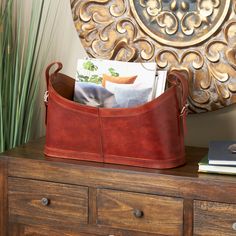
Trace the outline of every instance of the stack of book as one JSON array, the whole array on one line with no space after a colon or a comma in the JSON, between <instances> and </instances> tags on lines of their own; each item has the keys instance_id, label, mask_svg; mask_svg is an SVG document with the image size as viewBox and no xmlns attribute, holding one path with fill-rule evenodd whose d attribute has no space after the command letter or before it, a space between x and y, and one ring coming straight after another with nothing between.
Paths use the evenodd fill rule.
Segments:
<instances>
[{"instance_id":1,"label":"stack of book","mask_svg":"<svg viewBox=\"0 0 236 236\"><path fill-rule=\"evenodd\" d=\"M198 163L199 167L198 171L201 172L214 173L223 174L227 174L236 175L236 141L213 141L209 143L209 151L207 156L206 156Z\"/></svg>"}]
</instances>

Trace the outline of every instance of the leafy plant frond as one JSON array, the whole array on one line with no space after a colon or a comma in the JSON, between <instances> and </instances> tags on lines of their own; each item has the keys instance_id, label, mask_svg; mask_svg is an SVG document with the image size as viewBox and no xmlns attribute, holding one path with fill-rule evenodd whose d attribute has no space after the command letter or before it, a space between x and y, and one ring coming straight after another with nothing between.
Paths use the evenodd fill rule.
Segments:
<instances>
[{"instance_id":1,"label":"leafy plant frond","mask_svg":"<svg viewBox=\"0 0 236 236\"><path fill-rule=\"evenodd\" d=\"M52 35L45 35L45 32L52 31L56 20L48 21L50 7L53 0L30 0L32 5L27 19L26 14L25 0L2 0L0 3L0 152L9 149L26 142L31 138L33 120L35 116L38 91L43 69L47 54L42 53L46 47L49 49Z\"/></svg>"}]
</instances>

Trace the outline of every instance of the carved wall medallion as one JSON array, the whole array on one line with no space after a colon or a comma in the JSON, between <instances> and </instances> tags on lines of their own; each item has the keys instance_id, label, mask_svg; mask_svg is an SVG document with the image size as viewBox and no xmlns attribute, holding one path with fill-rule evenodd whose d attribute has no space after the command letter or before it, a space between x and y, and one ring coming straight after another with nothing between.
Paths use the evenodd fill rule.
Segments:
<instances>
[{"instance_id":1,"label":"carved wall medallion","mask_svg":"<svg viewBox=\"0 0 236 236\"><path fill-rule=\"evenodd\" d=\"M174 0L173 1L139 0L130 0L131 9L134 16L141 28L150 36L157 41L166 45L170 45L176 47L186 47L198 44L207 39L218 30L224 21L229 11L230 0L216 0L200 1L194 0L190 1L182 0L178 1Z\"/></svg>"},{"instance_id":2,"label":"carved wall medallion","mask_svg":"<svg viewBox=\"0 0 236 236\"><path fill-rule=\"evenodd\" d=\"M83 45L90 56L95 57L117 60L132 61L156 61L159 68L168 70L177 69L185 71L189 74L189 86L190 90L189 103L192 112L196 113L215 110L236 102L236 4L235 0L71 0L71 4L75 25Z\"/></svg>"}]
</instances>

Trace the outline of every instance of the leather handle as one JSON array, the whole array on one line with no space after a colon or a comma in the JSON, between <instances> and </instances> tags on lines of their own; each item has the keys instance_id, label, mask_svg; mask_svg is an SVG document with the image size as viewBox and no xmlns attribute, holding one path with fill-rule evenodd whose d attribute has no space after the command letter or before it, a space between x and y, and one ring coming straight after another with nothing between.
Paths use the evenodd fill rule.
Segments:
<instances>
[{"instance_id":1,"label":"leather handle","mask_svg":"<svg viewBox=\"0 0 236 236\"><path fill-rule=\"evenodd\" d=\"M188 81L186 73L180 71L174 70L168 74L168 81L173 85L177 86L177 88L179 92L180 96L179 95L180 111L182 111L186 108L187 99L189 91L188 88Z\"/></svg>"},{"instance_id":2,"label":"leather handle","mask_svg":"<svg viewBox=\"0 0 236 236\"><path fill-rule=\"evenodd\" d=\"M46 82L47 90L48 88L50 75L53 74L55 74L59 72L63 67L62 63L58 62L54 62L50 64L49 64L46 69L45 74ZM54 72L50 74L51 68L55 66L56 65L57 67Z\"/></svg>"},{"instance_id":3,"label":"leather handle","mask_svg":"<svg viewBox=\"0 0 236 236\"><path fill-rule=\"evenodd\" d=\"M47 103L49 94L48 91L50 76L53 74L55 74L59 72L63 67L62 63L58 62L54 62L50 64L47 67L45 72L46 84L47 89L44 95L44 98L45 110L46 108L45 113L45 126L47 123ZM50 74L50 70L51 72L52 67L55 67L53 66L57 66L53 73Z\"/></svg>"},{"instance_id":4,"label":"leather handle","mask_svg":"<svg viewBox=\"0 0 236 236\"><path fill-rule=\"evenodd\" d=\"M168 81L173 85L177 87L179 100L179 105L180 117L182 121L182 126L183 134L186 134L187 131L186 118L188 112L187 105L188 107L187 100L189 92L188 85L188 77L187 73L183 71L173 70L168 75Z\"/></svg>"}]
</instances>

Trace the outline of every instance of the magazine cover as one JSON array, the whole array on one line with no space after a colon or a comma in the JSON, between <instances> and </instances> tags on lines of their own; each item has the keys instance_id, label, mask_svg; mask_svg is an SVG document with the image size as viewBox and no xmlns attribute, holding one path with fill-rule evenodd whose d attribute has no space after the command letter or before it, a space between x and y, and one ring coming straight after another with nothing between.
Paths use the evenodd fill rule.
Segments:
<instances>
[{"instance_id":1,"label":"magazine cover","mask_svg":"<svg viewBox=\"0 0 236 236\"><path fill-rule=\"evenodd\" d=\"M128 62L109 60L86 58L88 59L79 59L77 64L76 81L75 90L80 91L81 96L81 87L85 88L89 91L93 91L100 96L97 100L97 104L105 104L100 99L106 95L105 90L100 88L101 86L113 94L117 103L112 104L108 103L110 107L130 107L145 103L157 97L164 92L166 80L166 71L157 71L156 63L152 62L143 63L133 62ZM88 99L87 92L85 98L78 97L74 99L80 102L81 100L83 104L91 104L91 100L92 94ZM86 86L82 85L81 82L87 82ZM86 103L89 98L90 102Z\"/></svg>"}]
</instances>

